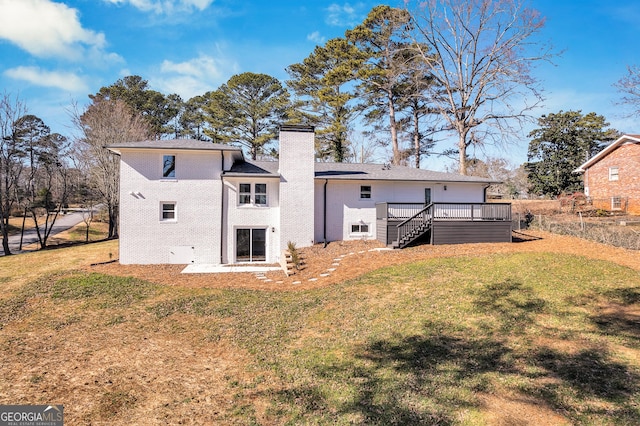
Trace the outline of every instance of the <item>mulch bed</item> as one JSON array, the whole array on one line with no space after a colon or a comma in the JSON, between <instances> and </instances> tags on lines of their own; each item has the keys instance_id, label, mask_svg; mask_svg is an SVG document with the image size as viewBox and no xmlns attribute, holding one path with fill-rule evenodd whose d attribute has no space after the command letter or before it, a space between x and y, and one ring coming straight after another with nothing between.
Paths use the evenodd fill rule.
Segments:
<instances>
[{"instance_id":1,"label":"mulch bed","mask_svg":"<svg viewBox=\"0 0 640 426\"><path fill-rule=\"evenodd\" d=\"M399 250L385 250L382 244L375 240L359 241L341 241L329 243L326 247L322 244L300 249L304 263L303 269L288 277L282 272L268 272L261 278L254 273L181 274L185 265L122 265L115 263L90 266L88 270L112 275L131 276L160 284L196 288L239 288L274 291L294 291L325 287L351 279L382 267L407 263L433 258L464 256L479 256L495 253L540 252L550 252L572 254L598 259L611 261L640 271L640 252L618 248L574 237L558 235L542 231L527 230L522 232L514 232L513 243L484 243L434 246L426 245Z\"/></svg>"}]
</instances>

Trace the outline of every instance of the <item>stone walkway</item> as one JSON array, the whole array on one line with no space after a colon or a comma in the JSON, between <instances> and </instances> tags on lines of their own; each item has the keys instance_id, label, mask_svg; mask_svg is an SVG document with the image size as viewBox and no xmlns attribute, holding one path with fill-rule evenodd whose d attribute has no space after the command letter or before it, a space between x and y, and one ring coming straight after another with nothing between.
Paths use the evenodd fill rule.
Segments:
<instances>
[{"instance_id":1,"label":"stone walkway","mask_svg":"<svg viewBox=\"0 0 640 426\"><path fill-rule=\"evenodd\" d=\"M340 265L340 263L345 257L357 254L363 254L367 252L392 251L390 248L374 248L376 249L365 250L354 252L350 252L339 255L333 259L333 261L330 266L325 271L320 273L317 277L308 278L307 282L315 282L322 278L330 276L333 272L335 272ZM276 284L281 284L285 281L277 280L275 281L269 278L264 274L269 271L250 271L247 269L238 272L254 272L256 279L260 280L266 283L272 282ZM294 285L302 284L302 280L297 280L290 283ZM278 270L282 268L273 268L269 270ZM222 272L233 272L228 270Z\"/></svg>"}]
</instances>

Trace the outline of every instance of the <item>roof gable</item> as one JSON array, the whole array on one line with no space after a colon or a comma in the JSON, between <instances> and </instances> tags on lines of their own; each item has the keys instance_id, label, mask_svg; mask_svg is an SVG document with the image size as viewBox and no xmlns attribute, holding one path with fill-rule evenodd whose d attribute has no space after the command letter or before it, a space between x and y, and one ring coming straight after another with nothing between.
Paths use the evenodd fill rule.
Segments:
<instances>
[{"instance_id":1,"label":"roof gable","mask_svg":"<svg viewBox=\"0 0 640 426\"><path fill-rule=\"evenodd\" d=\"M624 135L619 138L610 144L590 159L574 170L574 173L580 173L585 172L588 168L592 166L601 160L621 146L627 143L640 144L640 135L630 135Z\"/></svg>"}]
</instances>

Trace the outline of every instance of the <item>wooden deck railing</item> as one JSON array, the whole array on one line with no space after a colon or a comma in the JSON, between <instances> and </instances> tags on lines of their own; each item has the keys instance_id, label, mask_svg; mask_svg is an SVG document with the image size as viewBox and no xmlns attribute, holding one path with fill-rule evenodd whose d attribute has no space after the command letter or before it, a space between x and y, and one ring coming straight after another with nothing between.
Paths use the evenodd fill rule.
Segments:
<instances>
[{"instance_id":1,"label":"wooden deck railing","mask_svg":"<svg viewBox=\"0 0 640 426\"><path fill-rule=\"evenodd\" d=\"M424 208L426 204L420 203L388 203L377 203L376 205L377 219L405 220L412 217Z\"/></svg>"},{"instance_id":2,"label":"wooden deck railing","mask_svg":"<svg viewBox=\"0 0 640 426\"><path fill-rule=\"evenodd\" d=\"M511 220L511 205L508 203L434 203L434 212L433 214L434 220L447 220L496 221L496 220L507 221Z\"/></svg>"},{"instance_id":3,"label":"wooden deck railing","mask_svg":"<svg viewBox=\"0 0 640 426\"><path fill-rule=\"evenodd\" d=\"M474 221L483 220L511 220L511 207L510 203L442 203L438 202L433 204L433 220L470 220ZM378 203L376 206L377 220L399 220L403 221L411 218L422 211L426 206L422 203Z\"/></svg>"}]
</instances>

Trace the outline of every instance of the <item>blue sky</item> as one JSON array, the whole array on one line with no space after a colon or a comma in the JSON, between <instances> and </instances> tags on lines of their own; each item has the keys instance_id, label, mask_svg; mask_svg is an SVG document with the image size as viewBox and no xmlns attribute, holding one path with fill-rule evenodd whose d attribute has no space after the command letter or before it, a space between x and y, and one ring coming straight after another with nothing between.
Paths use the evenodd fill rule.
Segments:
<instances>
[{"instance_id":1,"label":"blue sky","mask_svg":"<svg viewBox=\"0 0 640 426\"><path fill-rule=\"evenodd\" d=\"M0 0L0 90L20 97L27 105L29 112L40 117L55 131L68 135L72 132L67 111L74 100L83 106L89 95L125 76L136 74L149 81L151 88L167 94L176 92L185 99L217 88L235 74L246 72L266 73L283 81L288 78L285 68L304 59L317 46L360 23L372 7L380 1L271 0ZM640 50L637 45L640 22L640 2L633 0L610 2L602 0L531 0L530 5L546 17L546 24L540 35L562 53L552 64L543 64L534 70L534 76L541 80L547 100L536 116L546 113L571 110L593 111L606 117L614 128L628 133L640 133L640 123L624 117L615 103L621 97L612 85L625 75L627 65L640 64ZM508 158L515 165L525 162L528 139L524 133L520 144L501 151L489 150L490 155ZM444 162L435 158L426 161L423 167L441 169ZM388 5L401 6L401 1L390 1Z\"/></svg>"}]
</instances>

